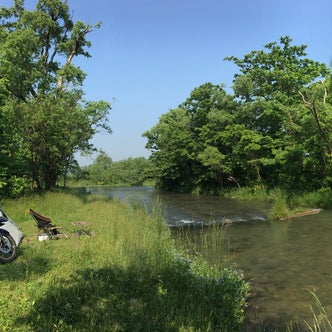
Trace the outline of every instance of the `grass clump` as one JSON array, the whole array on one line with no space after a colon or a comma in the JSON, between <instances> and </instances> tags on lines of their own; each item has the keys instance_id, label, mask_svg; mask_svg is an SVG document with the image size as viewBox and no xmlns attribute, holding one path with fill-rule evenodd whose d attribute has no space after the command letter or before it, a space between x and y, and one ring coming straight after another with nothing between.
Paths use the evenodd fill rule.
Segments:
<instances>
[{"instance_id":1,"label":"grass clump","mask_svg":"<svg viewBox=\"0 0 332 332\"><path fill-rule=\"evenodd\" d=\"M117 201L111 201L91 195L82 196L66 193L48 193L40 196L33 196L5 202L3 208L20 226L26 236L19 248L18 258L12 264L0 265L0 277L2 293L0 324L2 331L217 331L236 331L241 329L244 316L244 309L248 288L240 272L230 267L210 267L198 257L194 258L189 257L176 247L160 213L154 212L149 214L137 205L132 207ZM36 240L34 222L27 212L29 207L53 219L55 224L62 225L69 238L42 242ZM72 222L86 221L93 236L77 236Z\"/></svg>"},{"instance_id":2,"label":"grass clump","mask_svg":"<svg viewBox=\"0 0 332 332\"><path fill-rule=\"evenodd\" d=\"M269 215L269 218L275 220L286 218L289 215L290 211L287 204L287 200L288 198L286 192L281 189L277 188L270 192L270 196L273 202Z\"/></svg>"},{"instance_id":3,"label":"grass clump","mask_svg":"<svg viewBox=\"0 0 332 332\"><path fill-rule=\"evenodd\" d=\"M310 332L323 332L332 331L332 322L330 318L328 316L324 307L319 299L317 295L314 290L309 290L309 292L313 299L315 305L310 306L311 311L312 315L312 323L305 322Z\"/></svg>"}]
</instances>

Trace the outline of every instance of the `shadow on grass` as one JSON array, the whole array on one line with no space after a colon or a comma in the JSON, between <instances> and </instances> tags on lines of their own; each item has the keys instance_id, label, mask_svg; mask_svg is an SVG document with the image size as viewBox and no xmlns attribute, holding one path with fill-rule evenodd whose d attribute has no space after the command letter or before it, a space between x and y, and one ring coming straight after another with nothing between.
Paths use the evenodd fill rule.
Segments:
<instances>
[{"instance_id":1,"label":"shadow on grass","mask_svg":"<svg viewBox=\"0 0 332 332\"><path fill-rule=\"evenodd\" d=\"M210 280L202 281L201 277L188 275L181 279L181 271L168 268L156 275L148 269L143 271L134 267L125 270L121 268L113 267L94 270L88 269L76 272L72 277L66 280L58 281L47 291L44 297L36 300L32 310L28 315L17 319L16 325L36 331L178 331L182 328L187 327L197 331L236 331L240 329L241 325L235 316L240 314L236 308L230 304L235 302L229 298L225 301L221 300L218 306L212 297L219 297L213 292L218 286ZM230 286L226 285L224 291Z\"/></svg>"},{"instance_id":2,"label":"shadow on grass","mask_svg":"<svg viewBox=\"0 0 332 332\"><path fill-rule=\"evenodd\" d=\"M12 281L25 280L30 277L36 275L43 275L49 271L50 269L49 263L47 258L36 255L25 260L19 256L23 256L24 250L19 248L18 252L18 256L15 261L7 264L0 264L0 280Z\"/></svg>"}]
</instances>

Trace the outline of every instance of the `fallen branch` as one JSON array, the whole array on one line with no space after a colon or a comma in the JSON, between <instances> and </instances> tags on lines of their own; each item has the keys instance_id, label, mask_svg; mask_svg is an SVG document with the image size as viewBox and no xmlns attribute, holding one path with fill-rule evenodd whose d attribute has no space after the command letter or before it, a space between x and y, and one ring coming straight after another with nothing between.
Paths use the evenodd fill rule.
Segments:
<instances>
[{"instance_id":1,"label":"fallen branch","mask_svg":"<svg viewBox=\"0 0 332 332\"><path fill-rule=\"evenodd\" d=\"M310 209L305 211L292 214L290 214L285 217L280 218L280 220L286 220L299 217L303 217L304 216L317 214L322 210L320 209Z\"/></svg>"}]
</instances>

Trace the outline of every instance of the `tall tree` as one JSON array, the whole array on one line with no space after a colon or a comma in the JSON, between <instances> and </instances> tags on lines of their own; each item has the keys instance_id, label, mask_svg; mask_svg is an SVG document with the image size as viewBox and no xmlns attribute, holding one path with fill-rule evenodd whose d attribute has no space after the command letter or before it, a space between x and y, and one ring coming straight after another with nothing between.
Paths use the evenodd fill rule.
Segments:
<instances>
[{"instance_id":1,"label":"tall tree","mask_svg":"<svg viewBox=\"0 0 332 332\"><path fill-rule=\"evenodd\" d=\"M224 90L222 85L215 85L211 83L206 83L194 89L188 98L179 107L161 116L159 123L149 131L143 134L148 140L146 147L152 151L151 161L154 166L155 175L159 182L159 186L164 190L185 191L199 190L212 192L221 188L224 180L231 172L228 161L225 157L228 151L220 140L220 134L228 124L233 122L236 111L236 104Z\"/></svg>"},{"instance_id":2,"label":"tall tree","mask_svg":"<svg viewBox=\"0 0 332 332\"><path fill-rule=\"evenodd\" d=\"M314 61L306 57L306 45L295 46L291 44L292 39L287 36L281 37L279 43L275 42L270 43L265 46L266 51L262 50L255 50L245 55L242 59L232 56L225 59L232 61L240 68L240 74L235 74L234 84L234 88L236 96L242 98L247 104L251 102L250 110L252 114L254 129L270 135L276 137L284 136L285 130L291 130L291 126L296 120L296 107L300 102L300 97L299 93L304 87L309 85L319 79L325 78L328 73L328 68L323 64Z\"/></svg>"},{"instance_id":3,"label":"tall tree","mask_svg":"<svg viewBox=\"0 0 332 332\"><path fill-rule=\"evenodd\" d=\"M71 158L74 152L79 150L88 151L91 147L89 141L96 132L102 128L111 133L107 118L111 106L105 101L93 102L85 101L83 97L82 84L86 75L81 69L73 64L75 57L80 56L89 57L88 49L91 45L86 36L95 28L99 27L100 23L94 26L79 21L74 22L69 13L67 2L60 0L39 0L34 11L24 10L24 0L15 0L13 8L0 7L0 76L8 96L4 104L5 114L8 124L15 132L15 139L23 160L27 163L29 171L27 175L31 176L37 187L48 189L55 185L58 177L63 170L65 162Z\"/></svg>"},{"instance_id":4,"label":"tall tree","mask_svg":"<svg viewBox=\"0 0 332 332\"><path fill-rule=\"evenodd\" d=\"M148 139L146 147L153 152L151 158L153 166L154 165L152 173L158 180L158 185L160 189L171 191L184 191L189 192L194 188L193 163L195 159L194 152L194 145L195 143L191 129L191 119L187 112L182 108L178 108L172 110L167 113L162 115L158 124L142 135Z\"/></svg>"},{"instance_id":5,"label":"tall tree","mask_svg":"<svg viewBox=\"0 0 332 332\"><path fill-rule=\"evenodd\" d=\"M310 189L319 188L323 183L332 184L332 165L331 150L332 146L331 85L329 78L330 73L326 65L314 61L306 57L306 45L294 46L290 37L282 37L279 41L267 44L264 50L250 52L242 58L232 57L226 58L238 65L239 71L234 80L234 96L227 95L222 86L207 83L195 88L185 102L177 109L164 114L157 125L144 134L148 139L147 147L152 151L151 159L156 176L165 189L182 190L186 184L187 189L214 192L236 183L243 186L261 183L271 186L280 186L289 189Z\"/></svg>"},{"instance_id":6,"label":"tall tree","mask_svg":"<svg viewBox=\"0 0 332 332\"><path fill-rule=\"evenodd\" d=\"M326 133L319 126L320 122L316 120L316 128L304 126L303 120L310 116L312 121L316 116L311 103L303 94L311 86L315 86L317 81L327 79L329 71L326 65L312 60L306 57L306 45L292 46L292 39L287 36L280 38L279 42L273 42L265 45L265 50L253 51L241 58L233 57L225 58L237 64L241 72L235 75L234 84L235 96L241 99L243 103L243 116L247 123L247 127L273 139L274 161L273 172L268 171L270 184L281 182L285 185L288 181L289 186L299 186L300 182L309 184L313 174L306 169L307 156L317 155L317 145L304 144L320 133L328 149L329 145ZM322 154L320 158L315 158L317 171L322 161ZM319 174L326 174L326 169L320 168ZM308 112L308 107L310 103L312 112ZM303 108L303 103L307 105L307 109Z\"/></svg>"},{"instance_id":7,"label":"tall tree","mask_svg":"<svg viewBox=\"0 0 332 332\"><path fill-rule=\"evenodd\" d=\"M99 184L110 184L113 182L112 175L110 171L111 168L113 164L112 158L107 155L107 153L102 150L100 150L93 164L89 166L89 170L90 178L94 183Z\"/></svg>"}]
</instances>

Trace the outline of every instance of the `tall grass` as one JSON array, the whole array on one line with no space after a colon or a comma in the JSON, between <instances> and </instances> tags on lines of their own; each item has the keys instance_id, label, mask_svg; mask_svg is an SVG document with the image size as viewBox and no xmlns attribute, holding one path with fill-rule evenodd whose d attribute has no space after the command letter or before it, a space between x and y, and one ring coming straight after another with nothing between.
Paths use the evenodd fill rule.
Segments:
<instances>
[{"instance_id":1,"label":"tall grass","mask_svg":"<svg viewBox=\"0 0 332 332\"><path fill-rule=\"evenodd\" d=\"M269 195L273 203L269 214L269 218L274 220L279 219L285 218L289 215L290 211L287 203L288 197L287 193L283 190L279 188L274 188L276 189L271 190L270 195Z\"/></svg>"},{"instance_id":2,"label":"tall grass","mask_svg":"<svg viewBox=\"0 0 332 332\"><path fill-rule=\"evenodd\" d=\"M270 200L269 193L268 189L262 184L263 185L256 185L252 187L246 187L236 188L231 190L226 193L225 192L225 197L238 198L236 199L245 200L253 200L266 201Z\"/></svg>"},{"instance_id":3,"label":"tall grass","mask_svg":"<svg viewBox=\"0 0 332 332\"><path fill-rule=\"evenodd\" d=\"M200 257L189 257L176 247L160 213L158 205L150 215L142 208L137 205L129 206L117 201L110 201L103 198L90 195L80 196L62 193L49 193L4 202L3 208L19 225L26 236L19 248L18 258L12 264L0 265L1 298L0 305L0 321L1 331L217 331L236 331L241 329L248 286L243 280L241 273L229 267L220 268L208 266ZM53 219L55 224L62 225L69 238L56 240L39 242L36 236L36 228L32 219L27 212L29 207ZM91 232L92 236L79 236L72 222L83 221L87 223L86 230Z\"/></svg>"},{"instance_id":4,"label":"tall grass","mask_svg":"<svg viewBox=\"0 0 332 332\"><path fill-rule=\"evenodd\" d=\"M285 218L290 213L289 204L290 200L287 194L283 189L279 188L274 188L269 190L263 185L258 185L248 188L238 188L232 191L227 194L228 197L232 197L243 200L255 200L268 202L272 204L271 209L269 214L269 218L275 220Z\"/></svg>"},{"instance_id":5,"label":"tall grass","mask_svg":"<svg viewBox=\"0 0 332 332\"><path fill-rule=\"evenodd\" d=\"M324 307L318 297L314 290L308 290L313 299L314 303L315 304L310 307L312 314L312 323L305 322L310 332L325 332L332 331L332 322L328 316Z\"/></svg>"},{"instance_id":6,"label":"tall grass","mask_svg":"<svg viewBox=\"0 0 332 332\"><path fill-rule=\"evenodd\" d=\"M230 253L229 249L230 247L230 237L226 236L227 232L227 224L215 223L209 226L183 227L175 228L172 232L177 243L194 255L199 253L211 264L221 266L225 265L225 262Z\"/></svg>"},{"instance_id":7,"label":"tall grass","mask_svg":"<svg viewBox=\"0 0 332 332\"><path fill-rule=\"evenodd\" d=\"M316 191L299 195L293 198L293 204L297 206L312 207L327 209L332 209L332 190L329 188L322 188Z\"/></svg>"},{"instance_id":8,"label":"tall grass","mask_svg":"<svg viewBox=\"0 0 332 332\"><path fill-rule=\"evenodd\" d=\"M319 208L328 209L332 209L332 189L323 187L321 189L315 190L311 192L299 193L294 192L291 194L286 193L286 191L279 188L268 189L263 185L257 185L252 187L237 188L226 193L225 192L225 196L235 198L242 200L256 200L275 203L276 201L279 207L290 207L296 209Z\"/></svg>"}]
</instances>

